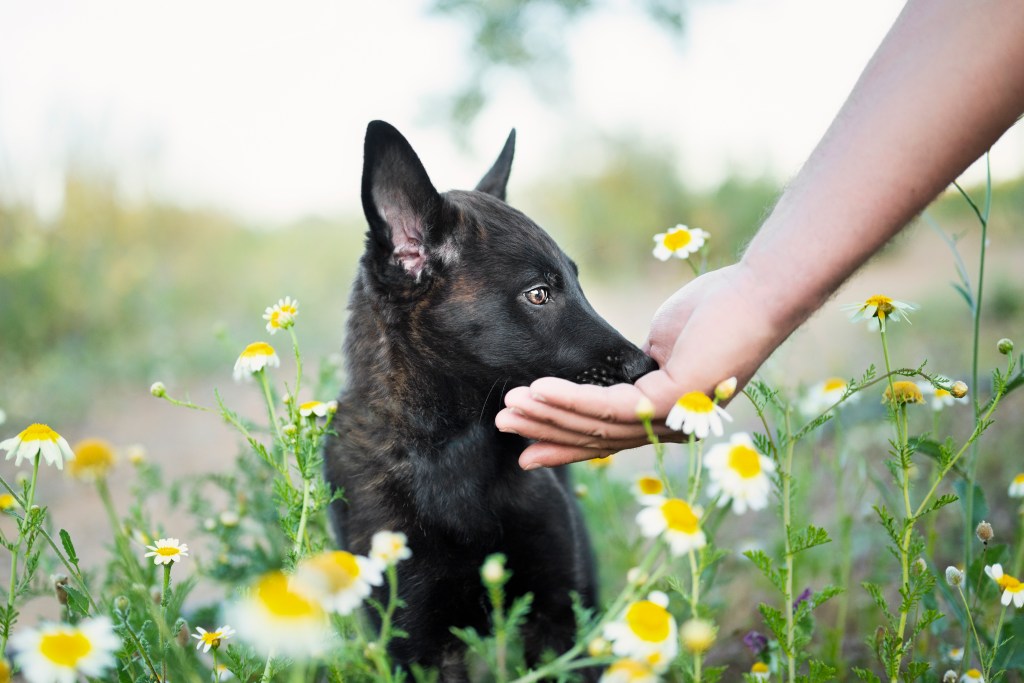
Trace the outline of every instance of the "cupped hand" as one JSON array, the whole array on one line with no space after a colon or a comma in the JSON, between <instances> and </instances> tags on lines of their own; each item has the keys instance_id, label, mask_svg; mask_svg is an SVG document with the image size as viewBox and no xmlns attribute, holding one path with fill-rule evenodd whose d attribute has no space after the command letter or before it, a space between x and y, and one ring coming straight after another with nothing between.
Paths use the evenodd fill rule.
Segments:
<instances>
[{"instance_id":1,"label":"cupped hand","mask_svg":"<svg viewBox=\"0 0 1024 683\"><path fill-rule=\"evenodd\" d=\"M498 413L495 424L501 431L514 432L538 441L523 452L519 462L524 469L557 465L602 456L649 442L646 432L636 413L638 404L644 397L654 405L654 430L662 439L682 438L664 425L665 417L681 394L696 390L711 394L721 381L735 376L742 387L791 330L781 329L770 320L771 302L764 301L755 278L742 264L736 264L702 275L678 290L656 311L644 350L659 363L660 369L643 376L634 385L622 384L606 387L581 385L557 378L540 378L527 387L514 388L505 397L506 408Z\"/></svg>"}]
</instances>

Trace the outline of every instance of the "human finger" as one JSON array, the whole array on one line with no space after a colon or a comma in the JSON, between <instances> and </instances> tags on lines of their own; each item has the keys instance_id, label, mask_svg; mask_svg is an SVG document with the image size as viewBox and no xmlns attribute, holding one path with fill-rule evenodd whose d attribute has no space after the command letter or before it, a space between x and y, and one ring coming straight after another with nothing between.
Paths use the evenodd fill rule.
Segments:
<instances>
[{"instance_id":1,"label":"human finger","mask_svg":"<svg viewBox=\"0 0 1024 683\"><path fill-rule=\"evenodd\" d=\"M568 446L546 442L539 442L529 446L521 455L519 461L520 467L525 470L531 470L540 467L552 467L595 458L606 457L618 451L611 449L598 449Z\"/></svg>"}]
</instances>

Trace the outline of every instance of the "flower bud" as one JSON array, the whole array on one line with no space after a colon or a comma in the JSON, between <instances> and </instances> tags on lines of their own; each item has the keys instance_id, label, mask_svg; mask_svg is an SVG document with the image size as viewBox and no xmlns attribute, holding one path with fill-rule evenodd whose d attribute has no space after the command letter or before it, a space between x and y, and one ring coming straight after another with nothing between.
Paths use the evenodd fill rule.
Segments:
<instances>
[{"instance_id":1,"label":"flower bud","mask_svg":"<svg viewBox=\"0 0 1024 683\"><path fill-rule=\"evenodd\" d=\"M918 557L914 562L913 569L916 574L921 575L927 572L927 564L926 560L922 557Z\"/></svg>"},{"instance_id":2,"label":"flower bud","mask_svg":"<svg viewBox=\"0 0 1024 683\"><path fill-rule=\"evenodd\" d=\"M12 679L12 668L10 662L4 657L0 657L0 683L9 683Z\"/></svg>"},{"instance_id":3,"label":"flower bud","mask_svg":"<svg viewBox=\"0 0 1024 683\"><path fill-rule=\"evenodd\" d=\"M642 396L638 401L635 408L635 412L637 419L647 422L653 419L655 412L655 406L646 396Z\"/></svg>"},{"instance_id":4,"label":"flower bud","mask_svg":"<svg viewBox=\"0 0 1024 683\"><path fill-rule=\"evenodd\" d=\"M1007 338L1001 338L997 343L997 348L999 352L1004 355L1009 355L1013 352L1014 348L1014 343L1011 339Z\"/></svg>"},{"instance_id":5,"label":"flower bud","mask_svg":"<svg viewBox=\"0 0 1024 683\"><path fill-rule=\"evenodd\" d=\"M143 464L146 458L146 452L144 447L140 444L136 444L128 447L126 450L127 458L131 464L137 466Z\"/></svg>"},{"instance_id":6,"label":"flower bud","mask_svg":"<svg viewBox=\"0 0 1024 683\"><path fill-rule=\"evenodd\" d=\"M963 571L954 566L948 566L945 571L945 577L948 584L953 587L958 587L964 582L965 574Z\"/></svg>"},{"instance_id":7,"label":"flower bud","mask_svg":"<svg viewBox=\"0 0 1024 683\"><path fill-rule=\"evenodd\" d=\"M491 554L485 561L481 569L481 576L485 584L489 586L499 586L505 582L507 576L505 568L506 556L499 554Z\"/></svg>"},{"instance_id":8,"label":"flower bud","mask_svg":"<svg viewBox=\"0 0 1024 683\"><path fill-rule=\"evenodd\" d=\"M232 528L237 527L240 522L240 517L236 512L229 510L220 512L219 518L220 524L227 528Z\"/></svg>"},{"instance_id":9,"label":"flower bud","mask_svg":"<svg viewBox=\"0 0 1024 683\"><path fill-rule=\"evenodd\" d=\"M68 606L68 594L64 587L68 584L68 576L61 574L56 574L50 577L52 582L58 603L62 606Z\"/></svg>"},{"instance_id":10,"label":"flower bud","mask_svg":"<svg viewBox=\"0 0 1024 683\"><path fill-rule=\"evenodd\" d=\"M944 683L957 683L958 679L957 672L951 669L947 670L943 676L942 681Z\"/></svg>"},{"instance_id":11,"label":"flower bud","mask_svg":"<svg viewBox=\"0 0 1024 683\"><path fill-rule=\"evenodd\" d=\"M982 521L976 528L975 534L982 543L986 544L994 537L994 532L991 524L986 521Z\"/></svg>"},{"instance_id":12,"label":"flower bud","mask_svg":"<svg viewBox=\"0 0 1024 683\"><path fill-rule=\"evenodd\" d=\"M725 401L731 398L734 394L737 388L738 382L737 378L733 376L719 383L716 387L714 392L716 400Z\"/></svg>"},{"instance_id":13,"label":"flower bud","mask_svg":"<svg viewBox=\"0 0 1024 683\"><path fill-rule=\"evenodd\" d=\"M150 388L150 393L155 397L159 398L163 398L167 396L166 386L161 382L158 381L152 384Z\"/></svg>"},{"instance_id":14,"label":"flower bud","mask_svg":"<svg viewBox=\"0 0 1024 683\"><path fill-rule=\"evenodd\" d=\"M634 567L629 569L626 575L627 582L631 585L636 586L643 586L649 579L649 575L638 567Z\"/></svg>"},{"instance_id":15,"label":"flower bud","mask_svg":"<svg viewBox=\"0 0 1024 683\"><path fill-rule=\"evenodd\" d=\"M290 424L285 425L282 430L283 434L289 437L293 437L297 432L297 428L294 424L288 423Z\"/></svg>"},{"instance_id":16,"label":"flower bud","mask_svg":"<svg viewBox=\"0 0 1024 683\"><path fill-rule=\"evenodd\" d=\"M962 381L955 381L950 387L950 394L955 398L962 398L966 396L968 392L968 385Z\"/></svg>"},{"instance_id":17,"label":"flower bud","mask_svg":"<svg viewBox=\"0 0 1024 683\"><path fill-rule=\"evenodd\" d=\"M591 657L601 657L611 653L611 644L605 639L601 637L596 637L588 643L587 649L588 653Z\"/></svg>"},{"instance_id":18,"label":"flower bud","mask_svg":"<svg viewBox=\"0 0 1024 683\"><path fill-rule=\"evenodd\" d=\"M586 484L576 484L574 491L575 496L579 499L585 499L589 493L589 489Z\"/></svg>"},{"instance_id":19,"label":"flower bud","mask_svg":"<svg viewBox=\"0 0 1024 683\"><path fill-rule=\"evenodd\" d=\"M686 621L680 629L681 639L684 647L692 653L696 654L706 652L712 645L716 638L716 634L714 626L708 621L697 618Z\"/></svg>"},{"instance_id":20,"label":"flower bud","mask_svg":"<svg viewBox=\"0 0 1024 683\"><path fill-rule=\"evenodd\" d=\"M130 606L130 601L125 595L121 595L114 599L114 605L116 609L120 612L126 612Z\"/></svg>"}]
</instances>

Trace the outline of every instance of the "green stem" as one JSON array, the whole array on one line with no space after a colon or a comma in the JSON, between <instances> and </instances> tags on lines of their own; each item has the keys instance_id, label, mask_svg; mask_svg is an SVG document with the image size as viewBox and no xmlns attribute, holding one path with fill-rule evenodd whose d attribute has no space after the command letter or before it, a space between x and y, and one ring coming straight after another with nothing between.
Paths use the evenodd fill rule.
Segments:
<instances>
[{"instance_id":1,"label":"green stem","mask_svg":"<svg viewBox=\"0 0 1024 683\"><path fill-rule=\"evenodd\" d=\"M293 396L297 406L299 398L299 394L302 376L302 364L297 337L293 326L288 328L289 333L291 337L296 364L296 382Z\"/></svg>"},{"instance_id":2,"label":"green stem","mask_svg":"<svg viewBox=\"0 0 1024 683\"><path fill-rule=\"evenodd\" d=\"M663 444L654 432L652 423L650 418L644 418L642 420L649 442L654 446L655 454L656 469L664 487L668 497L674 497L672 491L671 482L664 467L664 456L665 448Z\"/></svg>"},{"instance_id":3,"label":"green stem","mask_svg":"<svg viewBox=\"0 0 1024 683\"><path fill-rule=\"evenodd\" d=\"M962 586L957 586L958 592L962 600L965 610L970 628L974 636L975 642L978 649L979 659L984 663L983 654L983 648L979 637L976 628L971 611L971 609L966 599ZM988 681L988 672L986 671L984 676Z\"/></svg>"},{"instance_id":4,"label":"green stem","mask_svg":"<svg viewBox=\"0 0 1024 683\"><path fill-rule=\"evenodd\" d=\"M24 517L19 521L18 535L11 557L11 573L10 577L5 622L2 635L0 635L0 656L5 656L10 629L12 625L13 610L16 599L17 583L17 570L22 541L31 523L32 509L40 462L42 456L41 452L36 454L33 463L33 471L24 508Z\"/></svg>"},{"instance_id":5,"label":"green stem","mask_svg":"<svg viewBox=\"0 0 1024 683\"><path fill-rule=\"evenodd\" d=\"M260 369L257 373L264 395L268 410L269 419L277 437L278 441L283 447L285 443L279 422L278 422L272 394L265 370Z\"/></svg>"},{"instance_id":6,"label":"green stem","mask_svg":"<svg viewBox=\"0 0 1024 683\"><path fill-rule=\"evenodd\" d=\"M788 683L794 683L796 676L796 655L794 651L795 635L793 585L794 562L790 534L792 523L792 492L791 488L792 466L795 445L795 441L789 440L786 445L784 465L780 474L783 486L782 497L783 508L784 548L786 578L784 595L786 626L786 635L787 679ZM789 411L785 414L786 432L789 433L790 425Z\"/></svg>"},{"instance_id":7,"label":"green stem","mask_svg":"<svg viewBox=\"0 0 1024 683\"><path fill-rule=\"evenodd\" d=\"M691 549L688 554L691 573L691 611L693 619L699 618L700 582L700 573L697 562L695 551ZM695 652L693 663L693 678L695 683L700 683L702 676L702 652Z\"/></svg>"},{"instance_id":8,"label":"green stem","mask_svg":"<svg viewBox=\"0 0 1024 683\"><path fill-rule=\"evenodd\" d=\"M301 554L304 535L307 523L311 489L311 480L303 477L303 488L302 509L292 553L297 563Z\"/></svg>"},{"instance_id":9,"label":"green stem","mask_svg":"<svg viewBox=\"0 0 1024 683\"><path fill-rule=\"evenodd\" d=\"M260 683L269 683L271 675L271 666L273 658L273 650L269 653L268 653L264 669L260 679Z\"/></svg>"}]
</instances>

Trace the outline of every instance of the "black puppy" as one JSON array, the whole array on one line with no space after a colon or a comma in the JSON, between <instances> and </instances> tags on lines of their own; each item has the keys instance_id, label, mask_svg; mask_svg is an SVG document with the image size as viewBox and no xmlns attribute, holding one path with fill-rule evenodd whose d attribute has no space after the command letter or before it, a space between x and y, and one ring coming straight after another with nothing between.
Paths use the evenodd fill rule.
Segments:
<instances>
[{"instance_id":1,"label":"black puppy","mask_svg":"<svg viewBox=\"0 0 1024 683\"><path fill-rule=\"evenodd\" d=\"M395 625L409 636L392 641L391 653L400 663L438 667L444 680L465 679L464 648L450 630L453 626L489 631L488 601L478 571L489 553L505 553L512 576L507 588L509 599L530 592L535 597L523 634L527 660L533 665L546 649L558 653L571 647L576 630L570 595L575 591L587 607L595 604L595 579L587 536L565 470L521 471L516 462L528 441L496 430L494 423L505 390L547 375L600 384L631 382L657 365L595 313L579 287L576 266L538 225L503 201L514 150L514 130L497 160L474 191L437 192L410 144L389 124L375 120L367 128L361 198L369 226L365 250L352 291L346 344L347 378L325 453L326 480L345 495L331 511L341 543L353 553L367 554L372 534L382 529L406 533L413 557L399 564L399 589L406 606L396 613Z\"/></svg>"}]
</instances>

